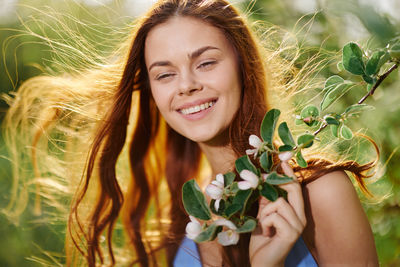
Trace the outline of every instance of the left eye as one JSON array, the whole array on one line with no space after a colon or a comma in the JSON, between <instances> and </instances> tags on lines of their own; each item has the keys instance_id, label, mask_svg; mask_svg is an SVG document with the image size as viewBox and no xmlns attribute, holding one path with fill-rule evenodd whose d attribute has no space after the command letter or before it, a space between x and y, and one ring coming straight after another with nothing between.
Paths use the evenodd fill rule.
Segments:
<instances>
[{"instance_id":1,"label":"left eye","mask_svg":"<svg viewBox=\"0 0 400 267\"><path fill-rule=\"evenodd\" d=\"M210 66L215 64L217 62L215 61L208 61L204 62L197 66L199 67L196 67L200 69L202 68L206 68Z\"/></svg>"}]
</instances>

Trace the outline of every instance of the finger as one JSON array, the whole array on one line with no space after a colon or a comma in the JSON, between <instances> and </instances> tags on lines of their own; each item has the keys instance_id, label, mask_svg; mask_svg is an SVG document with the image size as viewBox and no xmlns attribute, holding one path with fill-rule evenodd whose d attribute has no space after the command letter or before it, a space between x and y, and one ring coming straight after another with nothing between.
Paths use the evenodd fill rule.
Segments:
<instances>
[{"instance_id":1,"label":"finger","mask_svg":"<svg viewBox=\"0 0 400 267\"><path fill-rule=\"evenodd\" d=\"M270 203L272 202L270 201L266 198L264 197L260 197L259 202L259 206L258 210L257 217L258 218L262 209Z\"/></svg>"},{"instance_id":2,"label":"finger","mask_svg":"<svg viewBox=\"0 0 400 267\"><path fill-rule=\"evenodd\" d=\"M277 213L273 213L265 217L260 220L260 224L264 235L268 236L270 233L269 229L274 228L275 230L275 235L289 242L295 242L298 238L300 236L301 232L291 226L282 216Z\"/></svg>"},{"instance_id":3,"label":"finger","mask_svg":"<svg viewBox=\"0 0 400 267\"><path fill-rule=\"evenodd\" d=\"M296 177L292 169L288 163L286 162L282 162L281 164L282 168L286 175L293 177L296 181L286 184L280 185L281 188L287 191L288 195L288 201L291 206L292 206L298 217L305 226L306 220L306 218L304 208L304 202L302 190L300 183L298 182Z\"/></svg>"},{"instance_id":4,"label":"finger","mask_svg":"<svg viewBox=\"0 0 400 267\"><path fill-rule=\"evenodd\" d=\"M305 226L305 225L302 221L297 215L293 208L287 201L282 198L278 198L276 201L269 204L263 208L260 212L259 220L273 213L277 213L281 216L294 228L300 232L302 232Z\"/></svg>"}]
</instances>

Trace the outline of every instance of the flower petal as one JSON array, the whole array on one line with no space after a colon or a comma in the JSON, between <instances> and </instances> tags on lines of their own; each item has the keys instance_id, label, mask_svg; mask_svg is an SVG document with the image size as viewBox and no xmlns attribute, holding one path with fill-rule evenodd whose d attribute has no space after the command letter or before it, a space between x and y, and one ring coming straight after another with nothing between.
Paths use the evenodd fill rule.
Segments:
<instances>
[{"instance_id":1,"label":"flower petal","mask_svg":"<svg viewBox=\"0 0 400 267\"><path fill-rule=\"evenodd\" d=\"M216 177L216 182L217 180L220 184L221 182L223 187L224 185L224 175L220 173L221 174L217 174Z\"/></svg>"},{"instance_id":2,"label":"flower petal","mask_svg":"<svg viewBox=\"0 0 400 267\"><path fill-rule=\"evenodd\" d=\"M218 225L219 226L225 226L229 228L229 229L236 230L237 228L234 223L226 219L222 218L223 219L219 219L215 221L214 220L214 224Z\"/></svg>"},{"instance_id":3,"label":"flower petal","mask_svg":"<svg viewBox=\"0 0 400 267\"><path fill-rule=\"evenodd\" d=\"M218 236L218 241L220 244L224 246L233 245L237 244L239 240L239 235L237 232L230 230L227 231L218 233L217 238Z\"/></svg>"},{"instance_id":4,"label":"flower petal","mask_svg":"<svg viewBox=\"0 0 400 267\"><path fill-rule=\"evenodd\" d=\"M242 190L246 190L251 188L251 184L247 181L241 181L237 183L239 189Z\"/></svg>"},{"instance_id":5,"label":"flower petal","mask_svg":"<svg viewBox=\"0 0 400 267\"><path fill-rule=\"evenodd\" d=\"M284 152L279 153L279 155L278 156L281 161L286 161L290 160L293 156L293 153L289 151Z\"/></svg>"},{"instance_id":6,"label":"flower petal","mask_svg":"<svg viewBox=\"0 0 400 267\"><path fill-rule=\"evenodd\" d=\"M217 199L214 204L215 210L218 212L219 207L221 199Z\"/></svg>"},{"instance_id":7,"label":"flower petal","mask_svg":"<svg viewBox=\"0 0 400 267\"><path fill-rule=\"evenodd\" d=\"M190 216L191 222L189 222L186 226L186 236L190 239L194 239L201 233L202 229L202 228L199 222L192 216Z\"/></svg>"},{"instance_id":8,"label":"flower petal","mask_svg":"<svg viewBox=\"0 0 400 267\"><path fill-rule=\"evenodd\" d=\"M254 147L258 149L260 148L263 142L262 141L258 136L254 135L250 135L249 138L249 144Z\"/></svg>"},{"instance_id":9,"label":"flower petal","mask_svg":"<svg viewBox=\"0 0 400 267\"><path fill-rule=\"evenodd\" d=\"M249 182L252 188L256 188L258 185L259 181L259 177L255 174L252 172L248 170L242 170L240 173L240 177L245 180Z\"/></svg>"},{"instance_id":10,"label":"flower petal","mask_svg":"<svg viewBox=\"0 0 400 267\"><path fill-rule=\"evenodd\" d=\"M256 148L254 149L247 149L246 152L247 155L251 155L255 154L255 156L258 152L258 149Z\"/></svg>"},{"instance_id":11,"label":"flower petal","mask_svg":"<svg viewBox=\"0 0 400 267\"><path fill-rule=\"evenodd\" d=\"M224 188L224 187L223 183L220 182L216 180L214 180L210 183L222 189Z\"/></svg>"},{"instance_id":12,"label":"flower petal","mask_svg":"<svg viewBox=\"0 0 400 267\"><path fill-rule=\"evenodd\" d=\"M220 187L213 184L209 184L206 188L205 190L206 194L210 196L213 199L220 199L222 197L223 191Z\"/></svg>"}]
</instances>

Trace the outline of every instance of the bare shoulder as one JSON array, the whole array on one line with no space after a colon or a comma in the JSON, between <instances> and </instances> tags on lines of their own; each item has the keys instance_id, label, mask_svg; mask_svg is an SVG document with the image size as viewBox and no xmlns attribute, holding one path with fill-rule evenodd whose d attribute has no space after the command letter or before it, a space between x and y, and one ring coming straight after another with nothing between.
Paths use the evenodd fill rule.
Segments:
<instances>
[{"instance_id":1,"label":"bare shoulder","mask_svg":"<svg viewBox=\"0 0 400 267\"><path fill-rule=\"evenodd\" d=\"M304 194L307 223L303 236L313 255L320 265L333 264L339 264L343 266L378 266L378 263L374 241L371 229L354 187L351 181L345 172L339 171L335 171L322 176L304 187Z\"/></svg>"}]
</instances>

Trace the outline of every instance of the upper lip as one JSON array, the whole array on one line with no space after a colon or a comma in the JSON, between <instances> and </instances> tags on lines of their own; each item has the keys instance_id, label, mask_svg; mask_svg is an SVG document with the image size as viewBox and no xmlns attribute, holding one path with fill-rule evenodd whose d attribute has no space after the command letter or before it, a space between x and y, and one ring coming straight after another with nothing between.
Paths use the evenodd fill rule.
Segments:
<instances>
[{"instance_id":1,"label":"upper lip","mask_svg":"<svg viewBox=\"0 0 400 267\"><path fill-rule=\"evenodd\" d=\"M214 97L212 98L200 99L192 102L188 102L184 104L183 105L178 107L177 110L180 110L185 109L199 105L213 101L217 100L218 99Z\"/></svg>"}]
</instances>

